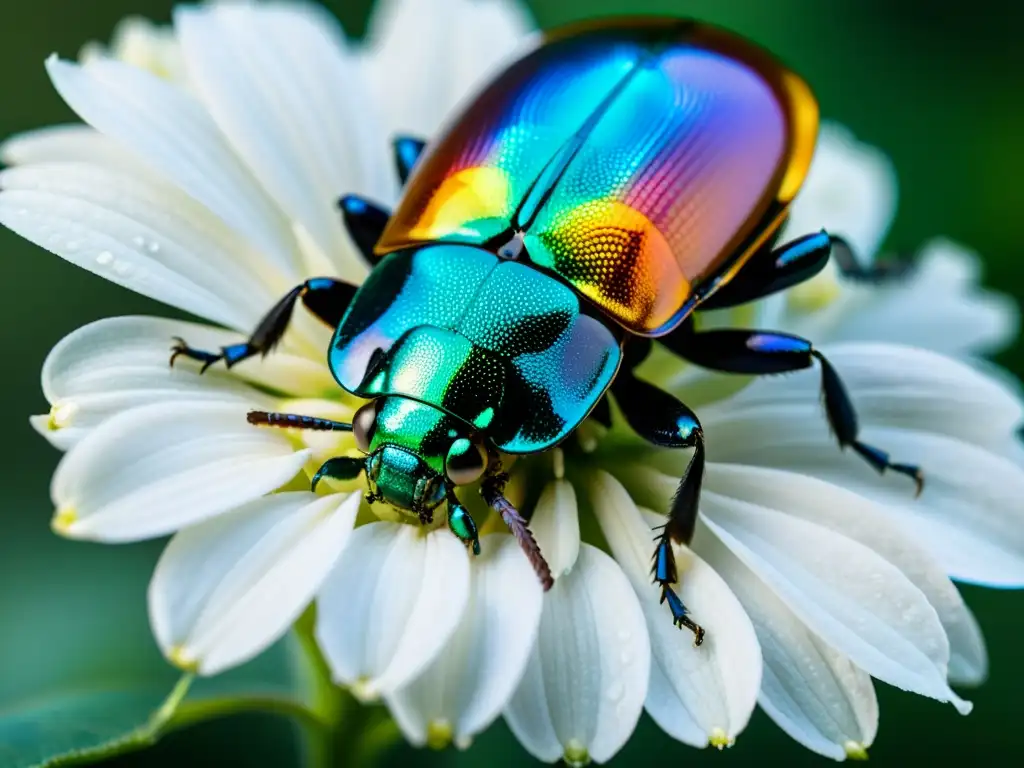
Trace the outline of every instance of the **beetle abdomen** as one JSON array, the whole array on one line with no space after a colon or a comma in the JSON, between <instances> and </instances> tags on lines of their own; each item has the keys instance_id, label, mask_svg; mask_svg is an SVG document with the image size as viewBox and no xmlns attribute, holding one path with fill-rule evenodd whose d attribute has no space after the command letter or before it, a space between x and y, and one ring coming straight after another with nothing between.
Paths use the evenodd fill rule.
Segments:
<instances>
[{"instance_id":1,"label":"beetle abdomen","mask_svg":"<svg viewBox=\"0 0 1024 768\"><path fill-rule=\"evenodd\" d=\"M598 25L549 36L546 44L513 64L473 101L418 163L405 195L377 247L381 253L432 241L484 244L504 233L523 232L528 258L558 275L629 331L655 336L674 327L697 288L742 262L755 229L766 237L777 226L779 215L795 194L809 165L817 123L817 105L803 82L760 50L737 37L697 24L676 20L648 19L611 27Z\"/></svg>"}]
</instances>

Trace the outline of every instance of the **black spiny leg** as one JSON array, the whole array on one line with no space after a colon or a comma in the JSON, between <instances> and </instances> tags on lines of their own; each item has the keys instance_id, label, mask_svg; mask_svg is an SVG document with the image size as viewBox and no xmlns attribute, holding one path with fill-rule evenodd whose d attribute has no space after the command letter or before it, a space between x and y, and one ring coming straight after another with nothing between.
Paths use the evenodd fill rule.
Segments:
<instances>
[{"instance_id":1,"label":"black spiny leg","mask_svg":"<svg viewBox=\"0 0 1024 768\"><path fill-rule=\"evenodd\" d=\"M379 240L391 214L385 209L361 197L353 195L346 195L337 202L342 213L343 221L351 238L368 264L375 265L381 259L374 252L374 247Z\"/></svg>"},{"instance_id":2,"label":"black spiny leg","mask_svg":"<svg viewBox=\"0 0 1024 768\"><path fill-rule=\"evenodd\" d=\"M704 630L690 618L689 612L671 585L679 581L672 543L688 543L693 536L705 463L704 439L701 426L695 414L685 405L669 394L633 376L631 370L622 369L613 384L612 391L621 410L631 428L645 439L658 446L673 448L694 448L693 455L672 501L668 521L658 536L652 571L654 582L662 589L661 602L667 603L676 626L691 629L697 646L703 642Z\"/></svg>"},{"instance_id":3,"label":"black spiny leg","mask_svg":"<svg viewBox=\"0 0 1024 768\"><path fill-rule=\"evenodd\" d=\"M823 231L799 238L777 247L767 245L754 253L738 273L725 285L701 303L700 309L717 309L741 305L786 289L809 279L821 271L826 265L839 239ZM843 242L846 252L850 249Z\"/></svg>"},{"instance_id":4,"label":"black spiny leg","mask_svg":"<svg viewBox=\"0 0 1024 768\"><path fill-rule=\"evenodd\" d=\"M923 488L923 474L917 466L892 462L886 452L858 440L859 427L857 415L844 384L830 362L805 339L782 333L740 330L715 330L695 332L685 327L659 339L680 356L702 367L724 372L753 375L776 374L810 368L817 359L822 369L822 391L828 422L842 448L850 447L880 473L890 470L907 476L914 480L918 496Z\"/></svg>"},{"instance_id":5,"label":"black spiny leg","mask_svg":"<svg viewBox=\"0 0 1024 768\"><path fill-rule=\"evenodd\" d=\"M841 237L829 234L825 230L796 239L775 248L770 243L757 251L731 280L700 304L700 309L719 309L741 305L781 291L808 280L822 270L831 258L844 276L858 282L878 283L901 277L907 272L910 262L898 260L866 267L861 266L848 243Z\"/></svg>"},{"instance_id":6,"label":"black spiny leg","mask_svg":"<svg viewBox=\"0 0 1024 768\"><path fill-rule=\"evenodd\" d=\"M881 284L905 277L912 268L912 262L906 258L897 258L887 261L877 261L868 266L862 265L852 248L846 240L837 236L832 236L833 244L832 256L841 273L852 281L873 284Z\"/></svg>"},{"instance_id":7,"label":"black spiny leg","mask_svg":"<svg viewBox=\"0 0 1024 768\"><path fill-rule=\"evenodd\" d=\"M192 348L181 338L175 338L170 361L172 366L177 358L184 357L202 362L201 373L218 361L223 360L227 368L256 355L266 356L280 341L286 331L296 303L300 299L311 312L329 326L336 328L356 291L356 287L332 278L322 277L311 279L291 290L262 319L248 341L224 347L217 353Z\"/></svg>"},{"instance_id":8,"label":"black spiny leg","mask_svg":"<svg viewBox=\"0 0 1024 768\"><path fill-rule=\"evenodd\" d=\"M426 145L424 140L408 136L398 136L393 143L394 160L400 182L404 186L408 179L414 166L421 155Z\"/></svg>"}]
</instances>

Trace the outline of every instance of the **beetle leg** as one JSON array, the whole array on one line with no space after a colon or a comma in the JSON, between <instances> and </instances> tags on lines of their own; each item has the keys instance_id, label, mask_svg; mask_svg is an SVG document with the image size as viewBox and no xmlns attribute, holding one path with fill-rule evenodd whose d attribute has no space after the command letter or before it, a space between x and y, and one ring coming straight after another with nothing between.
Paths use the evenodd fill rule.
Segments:
<instances>
[{"instance_id":1,"label":"beetle leg","mask_svg":"<svg viewBox=\"0 0 1024 768\"><path fill-rule=\"evenodd\" d=\"M861 263L853 249L846 240L838 236L832 235L832 258L842 275L855 282L879 284L903 278L912 270L913 264L909 258L903 257L898 257L885 261L878 261L866 266Z\"/></svg>"},{"instance_id":2,"label":"beetle leg","mask_svg":"<svg viewBox=\"0 0 1024 768\"><path fill-rule=\"evenodd\" d=\"M325 478L343 481L355 479L365 468L365 459L361 457L335 457L325 461L319 468L312 478L310 490L315 492L320 481Z\"/></svg>"},{"instance_id":3,"label":"beetle leg","mask_svg":"<svg viewBox=\"0 0 1024 768\"><path fill-rule=\"evenodd\" d=\"M693 535L705 465L705 452L702 428L696 416L688 407L666 392L633 376L630 370L622 370L612 385L612 392L630 427L642 437L655 445L671 448L693 448L693 454L672 501L668 519L657 538L652 570L653 581L662 589L661 602L668 604L675 625L693 631L695 645L700 645L704 638L704 630L690 618L689 612L671 585L679 581L672 543L688 543Z\"/></svg>"},{"instance_id":4,"label":"beetle leg","mask_svg":"<svg viewBox=\"0 0 1024 768\"><path fill-rule=\"evenodd\" d=\"M361 197L347 194L338 201L344 224L354 243L368 264L375 265L381 258L374 253L374 247L379 240L390 217L389 211Z\"/></svg>"},{"instance_id":5,"label":"beetle leg","mask_svg":"<svg viewBox=\"0 0 1024 768\"><path fill-rule=\"evenodd\" d=\"M904 276L910 267L906 260L882 262L866 267L861 265L846 240L823 231L804 236L777 247L767 245L755 253L732 279L700 304L700 309L719 309L741 305L781 291L808 280L822 270L831 258L845 277L857 282L877 283Z\"/></svg>"},{"instance_id":6,"label":"beetle leg","mask_svg":"<svg viewBox=\"0 0 1024 768\"><path fill-rule=\"evenodd\" d=\"M413 167L421 155L426 145L425 140L419 138L407 136L399 136L394 139L393 144L394 161L400 182L404 186L410 175Z\"/></svg>"},{"instance_id":7,"label":"beetle leg","mask_svg":"<svg viewBox=\"0 0 1024 768\"><path fill-rule=\"evenodd\" d=\"M729 373L755 375L776 374L810 368L817 359L822 371L822 391L828 422L842 449L851 448L881 474L889 470L908 476L915 481L917 496L922 492L924 481L922 471L916 466L892 462L886 452L858 440L859 426L856 412L841 378L828 360L805 339L782 333L724 329L690 333L678 336L671 334L661 339L672 350L689 361L706 368Z\"/></svg>"},{"instance_id":8,"label":"beetle leg","mask_svg":"<svg viewBox=\"0 0 1024 768\"><path fill-rule=\"evenodd\" d=\"M513 535L520 545L534 569L545 591L549 590L554 584L550 568L525 520L518 511L503 495L503 488L508 479L508 475L504 473L486 475L481 485L480 492L487 505L499 513Z\"/></svg>"},{"instance_id":9,"label":"beetle leg","mask_svg":"<svg viewBox=\"0 0 1024 768\"><path fill-rule=\"evenodd\" d=\"M329 326L337 326L356 291L356 287L332 278L321 277L308 280L288 293L262 319L248 341L224 347L217 354L192 348L181 338L175 338L170 361L172 366L179 356L202 362L201 373L218 361L223 360L228 368L257 354L265 356L279 343L287 328L296 303L300 299L311 312Z\"/></svg>"},{"instance_id":10,"label":"beetle leg","mask_svg":"<svg viewBox=\"0 0 1024 768\"><path fill-rule=\"evenodd\" d=\"M479 541L477 526L471 514L459 501L455 495L454 486L448 486L446 498L448 508L447 523L452 533L471 549L474 555L479 555L481 551Z\"/></svg>"}]
</instances>

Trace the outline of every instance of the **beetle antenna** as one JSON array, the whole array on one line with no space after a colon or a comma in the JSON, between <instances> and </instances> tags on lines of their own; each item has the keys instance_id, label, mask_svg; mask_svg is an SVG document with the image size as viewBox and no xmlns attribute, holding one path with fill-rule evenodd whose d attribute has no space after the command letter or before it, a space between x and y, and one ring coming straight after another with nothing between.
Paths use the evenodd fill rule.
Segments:
<instances>
[{"instance_id":1,"label":"beetle antenna","mask_svg":"<svg viewBox=\"0 0 1024 768\"><path fill-rule=\"evenodd\" d=\"M518 511L503 495L503 487L508 475L500 474L487 477L481 485L481 493L487 505L498 512L526 555L541 582L543 588L546 592L552 587L554 582L549 566L525 520Z\"/></svg>"},{"instance_id":2,"label":"beetle antenna","mask_svg":"<svg viewBox=\"0 0 1024 768\"><path fill-rule=\"evenodd\" d=\"M247 416L248 423L254 425L320 431L335 431L352 432L351 424L306 415L263 411L249 411Z\"/></svg>"}]
</instances>

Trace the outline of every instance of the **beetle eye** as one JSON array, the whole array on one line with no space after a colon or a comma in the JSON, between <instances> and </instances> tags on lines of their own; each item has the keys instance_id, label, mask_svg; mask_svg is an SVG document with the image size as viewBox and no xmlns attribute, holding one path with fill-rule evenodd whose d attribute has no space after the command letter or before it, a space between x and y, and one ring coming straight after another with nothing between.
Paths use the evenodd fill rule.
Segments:
<instances>
[{"instance_id":1,"label":"beetle eye","mask_svg":"<svg viewBox=\"0 0 1024 768\"><path fill-rule=\"evenodd\" d=\"M483 446L462 437L453 443L447 455L445 466L447 477L457 485L465 485L473 482L482 475L487 464L487 457Z\"/></svg>"},{"instance_id":2,"label":"beetle eye","mask_svg":"<svg viewBox=\"0 0 1024 768\"><path fill-rule=\"evenodd\" d=\"M360 407L353 416L352 423L352 430L357 447L364 452L369 452L371 443L376 429L377 407L376 401L372 401Z\"/></svg>"}]
</instances>

